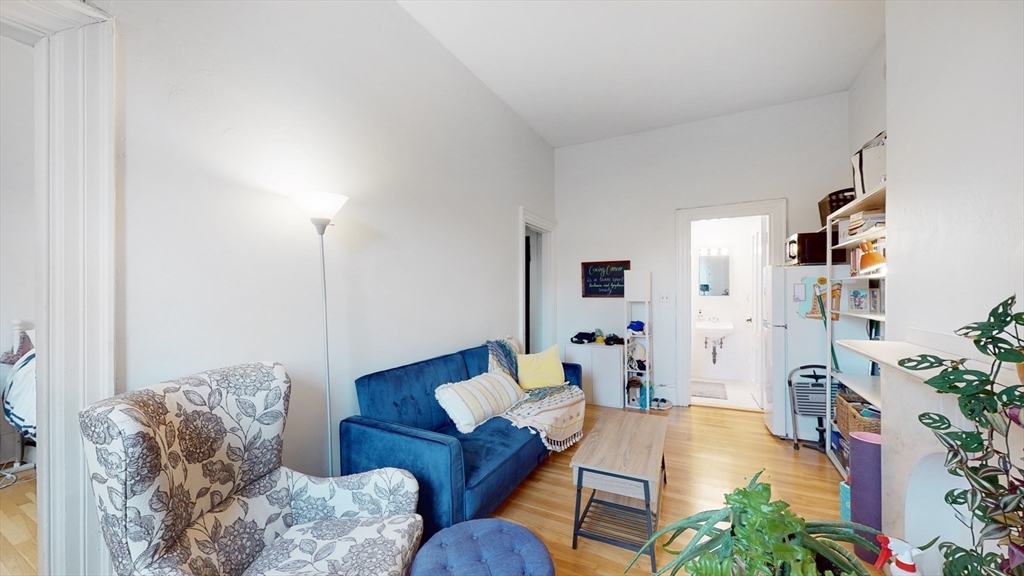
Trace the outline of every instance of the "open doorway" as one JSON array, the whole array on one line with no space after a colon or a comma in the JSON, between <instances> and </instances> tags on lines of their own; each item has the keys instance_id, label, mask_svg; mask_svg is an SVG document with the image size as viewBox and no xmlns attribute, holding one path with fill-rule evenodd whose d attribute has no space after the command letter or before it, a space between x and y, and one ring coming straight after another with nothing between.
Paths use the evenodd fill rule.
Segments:
<instances>
[{"instance_id":1,"label":"open doorway","mask_svg":"<svg viewBox=\"0 0 1024 576\"><path fill-rule=\"evenodd\" d=\"M543 313L544 307L543 279L544 269L543 233L533 228L528 226L526 230L525 243L525 255L526 259L524 288L525 294L525 325L523 345L525 353L536 353L543 350L544 333L543 335L544 321Z\"/></svg>"},{"instance_id":2,"label":"open doorway","mask_svg":"<svg viewBox=\"0 0 1024 576\"><path fill-rule=\"evenodd\" d=\"M691 351L691 396L693 404L747 410L762 410L764 406L761 364L761 324L758 310L760 302L762 270L766 263L768 215L759 215L693 221L691 227L691 279L692 285L691 316L694 320Z\"/></svg>"},{"instance_id":3,"label":"open doorway","mask_svg":"<svg viewBox=\"0 0 1024 576\"><path fill-rule=\"evenodd\" d=\"M117 151L117 136L114 22L108 15L82 2L0 2L0 36L22 43L31 51L33 66L33 139L30 165L33 175L35 253L23 246L32 256L35 299L33 314L20 314L23 325L35 327L35 385L38 477L36 481L37 534L27 528L17 536L26 539L17 547L25 562L15 562L5 554L2 562L16 573L65 574L100 574L110 572L110 561L103 539L85 467L77 414L83 406L115 394L117 387L115 354L116 330L117 187L121 164ZM1 527L9 543L7 528L14 525L5 521ZM7 500L7 494L0 495L5 506L16 499Z\"/></svg>"},{"instance_id":4,"label":"open doorway","mask_svg":"<svg viewBox=\"0 0 1024 576\"><path fill-rule=\"evenodd\" d=\"M784 257L784 241L787 228L786 199L761 201L681 210L677 210L677 316L676 331L677 353L677 404L687 406L692 403L695 381L699 387L700 403L758 410L765 405L764 363L765 346L760 319L761 283L765 266L782 264Z\"/></svg>"},{"instance_id":5,"label":"open doorway","mask_svg":"<svg viewBox=\"0 0 1024 576\"><path fill-rule=\"evenodd\" d=\"M35 138L34 113L35 66L33 48L8 36L0 36L0 388L3 398L3 413L0 419L0 534L6 550L0 563L16 575L38 573L37 558L36 409L37 392L35 372L36 273L35 264L38 240L35 203L34 143Z\"/></svg>"},{"instance_id":6,"label":"open doorway","mask_svg":"<svg viewBox=\"0 0 1024 576\"><path fill-rule=\"evenodd\" d=\"M518 339L526 353L534 353L542 351L555 344L555 268L554 264L555 234L555 223L520 207L519 244L520 248L519 265L519 330Z\"/></svg>"}]
</instances>

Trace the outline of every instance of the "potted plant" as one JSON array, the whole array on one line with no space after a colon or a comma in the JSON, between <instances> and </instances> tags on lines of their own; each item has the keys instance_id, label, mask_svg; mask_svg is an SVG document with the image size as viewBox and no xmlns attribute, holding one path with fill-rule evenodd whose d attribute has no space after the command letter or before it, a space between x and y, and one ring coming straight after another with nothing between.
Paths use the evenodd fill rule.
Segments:
<instances>
[{"instance_id":1,"label":"potted plant","mask_svg":"<svg viewBox=\"0 0 1024 576\"><path fill-rule=\"evenodd\" d=\"M955 508L966 507L967 514L957 511L957 516L974 534L973 544L969 549L946 541L939 546L945 560L944 574L973 576L998 575L1024 576L1024 459L1018 448L1014 450L1014 435L1024 436L1024 385L1002 385L995 381L1004 362L1015 364L1019 380L1024 381L1024 312L1013 313L1016 297L1012 296L992 309L987 320L969 324L957 330L956 334L972 339L977 349L992 359L987 370L967 369L965 359L953 360L926 354L900 360L899 365L909 370L941 369L939 373L924 381L939 393L956 395L960 412L973 424L966 429L957 427L944 415L930 412L919 415L920 422L930 429L947 450L945 465L950 474L967 479L969 488L949 490L944 501ZM984 552L985 542L995 542L1001 552Z\"/></svg>"},{"instance_id":2,"label":"potted plant","mask_svg":"<svg viewBox=\"0 0 1024 576\"><path fill-rule=\"evenodd\" d=\"M841 521L806 521L791 510L787 502L771 499L771 485L759 481L758 472L745 488L739 488L725 496L727 506L718 510L705 511L680 520L652 535L647 544L651 545L665 534L671 534L662 548L675 557L658 571L657 576L670 571L674 575L683 569L692 576L836 576L847 575L868 576L869 572L841 542L857 544L878 553L878 546L857 534L853 529L873 534L879 533L870 527ZM695 533L686 546L677 550L669 548L680 536L691 530ZM639 551L628 567L627 572L641 555Z\"/></svg>"}]
</instances>

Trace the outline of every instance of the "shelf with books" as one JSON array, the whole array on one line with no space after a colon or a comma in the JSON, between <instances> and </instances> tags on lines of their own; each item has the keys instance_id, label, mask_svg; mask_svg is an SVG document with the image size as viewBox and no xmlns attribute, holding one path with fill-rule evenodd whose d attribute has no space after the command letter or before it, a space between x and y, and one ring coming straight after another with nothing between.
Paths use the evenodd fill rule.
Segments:
<instances>
[{"instance_id":1,"label":"shelf with books","mask_svg":"<svg viewBox=\"0 0 1024 576\"><path fill-rule=\"evenodd\" d=\"M886 227L884 225L877 225L859 234L854 235L842 240L837 244L833 246L834 249L854 247L865 241L877 241L886 237Z\"/></svg>"},{"instance_id":2,"label":"shelf with books","mask_svg":"<svg viewBox=\"0 0 1024 576\"><path fill-rule=\"evenodd\" d=\"M851 294L850 308L826 298L828 319L834 311L845 317L867 320L869 330L864 340L884 340L885 320L885 282L887 270L884 259L887 230L885 225L886 187L885 183L829 215L826 221L826 229L836 226L841 236L854 232L832 244L832 234L827 234L827 285L842 283ZM880 380L876 366L871 366L863 375L838 373L836 366L829 365L826 369L828 404L832 405L835 401L831 394L833 382L841 382L880 408L881 399ZM833 266L832 249L845 250L850 267L842 272ZM830 459L841 472L845 472L847 462L833 449L831 441L826 451ZM826 325L826 345L833 350L836 343L832 323ZM826 435L831 439L835 424L829 420ZM858 273L862 261L868 273ZM853 306L854 293L857 293L857 308ZM862 246L868 249L866 254Z\"/></svg>"}]
</instances>

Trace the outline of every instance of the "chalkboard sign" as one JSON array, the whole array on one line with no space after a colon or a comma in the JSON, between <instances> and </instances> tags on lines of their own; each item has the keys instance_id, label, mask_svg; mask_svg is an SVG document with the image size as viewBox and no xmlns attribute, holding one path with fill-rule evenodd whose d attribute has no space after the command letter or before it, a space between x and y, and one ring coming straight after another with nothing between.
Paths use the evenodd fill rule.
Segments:
<instances>
[{"instance_id":1,"label":"chalkboard sign","mask_svg":"<svg viewBox=\"0 0 1024 576\"><path fill-rule=\"evenodd\" d=\"M630 269L630 261L585 262L581 264L582 270L582 297L590 297L622 298L624 294L624 271Z\"/></svg>"}]
</instances>

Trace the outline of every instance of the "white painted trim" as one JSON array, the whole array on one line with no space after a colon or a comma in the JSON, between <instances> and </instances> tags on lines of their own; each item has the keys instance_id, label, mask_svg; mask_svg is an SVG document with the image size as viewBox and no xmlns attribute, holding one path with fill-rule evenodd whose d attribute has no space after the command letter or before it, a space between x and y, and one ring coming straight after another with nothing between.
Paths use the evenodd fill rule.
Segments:
<instances>
[{"instance_id":1,"label":"white painted trim","mask_svg":"<svg viewBox=\"0 0 1024 576\"><path fill-rule=\"evenodd\" d=\"M107 15L81 1L71 0L4 0L0 5L0 36L4 36L28 45L33 46L41 39L61 31L107 20Z\"/></svg>"},{"instance_id":2,"label":"white painted trim","mask_svg":"<svg viewBox=\"0 0 1024 576\"><path fill-rule=\"evenodd\" d=\"M0 32L35 46L35 191L38 233L36 275L39 296L36 311L38 423L38 567L41 574L104 574L113 572L99 526L77 423L77 412L86 405L116 393L115 331L116 325L116 207L117 191L114 20L82 2L67 0L48 2L20 0L2 3Z\"/></svg>"},{"instance_id":3,"label":"white painted trim","mask_svg":"<svg viewBox=\"0 0 1024 576\"><path fill-rule=\"evenodd\" d=\"M751 202L676 210L677 279L676 288L676 309L677 405L690 406L692 333L691 328L691 224L695 221L716 218L728 218L765 215L769 216L769 261L772 266L782 265L784 261L784 241L787 236L787 200L783 198Z\"/></svg>"},{"instance_id":4,"label":"white painted trim","mask_svg":"<svg viewBox=\"0 0 1024 576\"><path fill-rule=\"evenodd\" d=\"M557 223L519 206L518 247L518 339L521 345L525 346L526 315L525 298L526 258L524 240L528 228L538 231L542 234L542 276L541 280L542 302L542 316L545 320L544 325L545 345L550 346L556 343L555 331L556 325L555 277L556 271L555 261L557 237Z\"/></svg>"}]
</instances>

